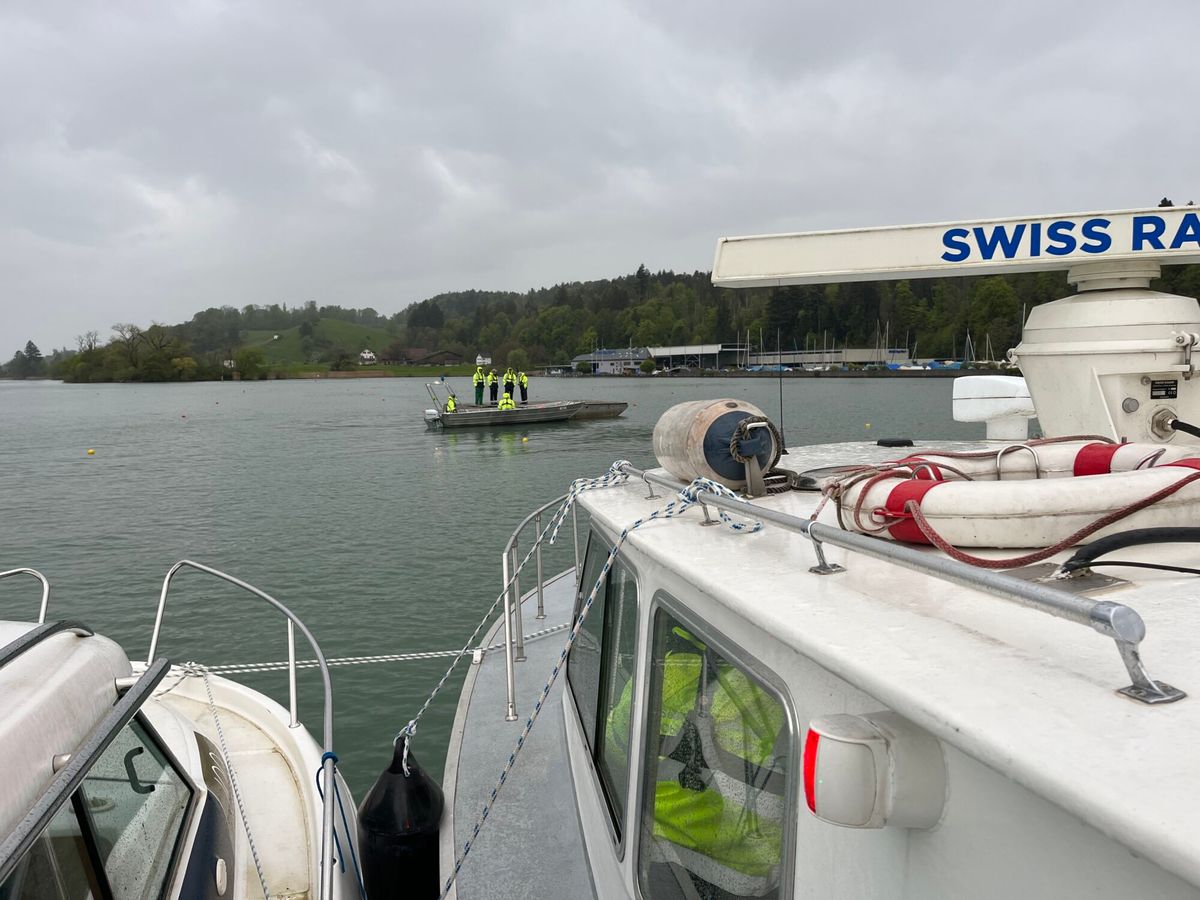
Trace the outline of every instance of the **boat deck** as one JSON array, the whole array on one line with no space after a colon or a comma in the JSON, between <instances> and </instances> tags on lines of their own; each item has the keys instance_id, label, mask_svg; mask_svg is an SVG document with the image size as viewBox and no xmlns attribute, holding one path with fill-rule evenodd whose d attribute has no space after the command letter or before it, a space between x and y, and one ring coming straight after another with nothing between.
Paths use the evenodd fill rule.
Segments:
<instances>
[{"instance_id":1,"label":"boat deck","mask_svg":"<svg viewBox=\"0 0 1200 900\"><path fill-rule=\"evenodd\" d=\"M575 797L569 768L563 764L567 752L562 700L565 673L561 671L506 783L460 872L450 898L595 897L578 816ZM467 674L452 730L443 784L448 814L441 831L441 876L443 881L453 869L455 854L462 849L563 647L567 631L559 631L525 643L526 661L516 664L518 720L506 722L506 675L504 650L489 651ZM536 593L527 594L522 607L526 634L571 621L575 594L573 569L547 581L544 591L545 620L536 620ZM482 643L490 646L503 640L501 616Z\"/></svg>"}]
</instances>

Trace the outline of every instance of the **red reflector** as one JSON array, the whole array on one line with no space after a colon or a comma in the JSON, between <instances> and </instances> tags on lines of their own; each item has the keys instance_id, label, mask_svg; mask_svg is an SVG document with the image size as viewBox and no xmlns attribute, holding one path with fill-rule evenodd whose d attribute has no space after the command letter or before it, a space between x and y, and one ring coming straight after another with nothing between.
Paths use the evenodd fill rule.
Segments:
<instances>
[{"instance_id":1,"label":"red reflector","mask_svg":"<svg viewBox=\"0 0 1200 900\"><path fill-rule=\"evenodd\" d=\"M808 807L815 815L816 811L815 776L817 755L820 733L810 728L807 735L803 755L803 777L805 794Z\"/></svg>"}]
</instances>

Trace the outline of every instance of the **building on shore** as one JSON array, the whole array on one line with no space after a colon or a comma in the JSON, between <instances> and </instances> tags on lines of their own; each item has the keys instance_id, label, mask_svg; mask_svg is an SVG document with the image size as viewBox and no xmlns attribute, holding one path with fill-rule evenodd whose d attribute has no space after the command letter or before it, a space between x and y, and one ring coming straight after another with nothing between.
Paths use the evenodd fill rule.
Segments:
<instances>
[{"instance_id":1,"label":"building on shore","mask_svg":"<svg viewBox=\"0 0 1200 900\"><path fill-rule=\"evenodd\" d=\"M701 370L752 369L759 366L813 369L844 368L850 365L871 365L902 364L910 362L908 352L902 348L882 349L875 347L812 350L754 351L745 343L714 343L613 349L599 349L572 358L572 366L578 370L580 364L590 365L593 374L613 375L638 374L643 360L651 357L659 370Z\"/></svg>"}]
</instances>

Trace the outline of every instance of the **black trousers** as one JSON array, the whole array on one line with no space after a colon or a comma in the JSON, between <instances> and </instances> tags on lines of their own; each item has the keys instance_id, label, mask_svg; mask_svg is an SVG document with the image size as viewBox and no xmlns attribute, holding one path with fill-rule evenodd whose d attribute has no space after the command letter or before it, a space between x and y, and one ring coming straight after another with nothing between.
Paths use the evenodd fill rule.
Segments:
<instances>
[{"instance_id":1,"label":"black trousers","mask_svg":"<svg viewBox=\"0 0 1200 900\"><path fill-rule=\"evenodd\" d=\"M527 403L527 386L522 385L520 386L521 400L522 404Z\"/></svg>"},{"instance_id":2,"label":"black trousers","mask_svg":"<svg viewBox=\"0 0 1200 900\"><path fill-rule=\"evenodd\" d=\"M490 386L490 399L492 403L496 402L498 398L498 387L497 383L492 383Z\"/></svg>"}]
</instances>

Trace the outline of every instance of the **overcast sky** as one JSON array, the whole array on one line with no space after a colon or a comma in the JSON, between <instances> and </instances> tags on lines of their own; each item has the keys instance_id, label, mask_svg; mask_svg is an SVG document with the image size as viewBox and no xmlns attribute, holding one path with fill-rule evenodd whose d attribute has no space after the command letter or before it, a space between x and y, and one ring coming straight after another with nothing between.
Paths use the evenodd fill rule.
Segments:
<instances>
[{"instance_id":1,"label":"overcast sky","mask_svg":"<svg viewBox=\"0 0 1200 900\"><path fill-rule=\"evenodd\" d=\"M1200 12L1197 0L944 2L558 2L230 2L0 1L0 359L33 339L46 352L91 328L106 336L115 321L179 323L209 305L333 303L391 312L443 290L528 288L654 269L709 269L717 236L1149 206L1165 194L1180 203L1200 198L1196 49Z\"/></svg>"}]
</instances>

